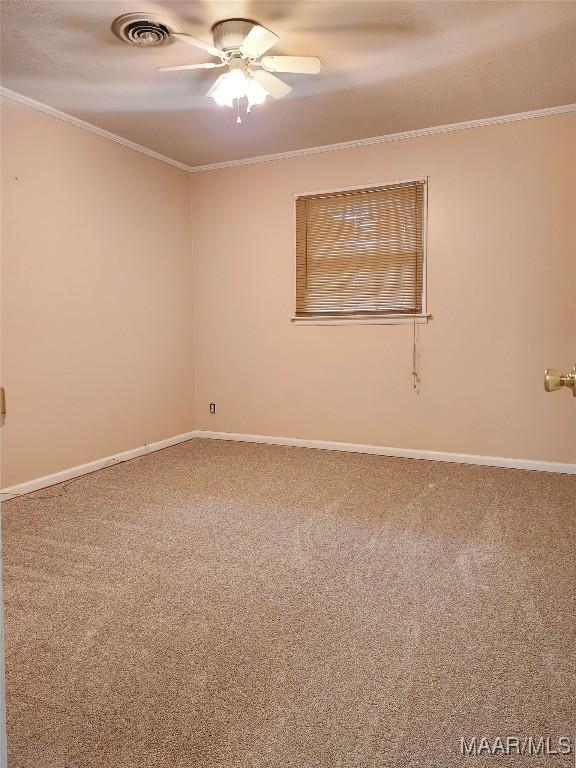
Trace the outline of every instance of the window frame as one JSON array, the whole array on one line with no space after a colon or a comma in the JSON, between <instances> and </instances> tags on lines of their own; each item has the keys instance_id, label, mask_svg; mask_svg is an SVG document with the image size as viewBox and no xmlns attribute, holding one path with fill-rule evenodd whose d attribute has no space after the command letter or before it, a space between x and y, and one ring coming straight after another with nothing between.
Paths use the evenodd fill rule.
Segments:
<instances>
[{"instance_id":1,"label":"window frame","mask_svg":"<svg viewBox=\"0 0 576 768\"><path fill-rule=\"evenodd\" d=\"M296 259L297 202L299 198L320 195L324 195L367 190L377 187L383 187L416 182L423 184L422 233L422 299L421 312L408 314L382 313L371 315L334 315L298 316L294 314L290 321L297 325L375 325L418 324L427 323L431 317L428 311L427 289L428 255L428 200L429 176L389 180L382 182L366 183L361 185L294 193L293 222L293 247L292 252ZM293 306L296 307L296 283L294 270L294 285Z\"/></svg>"}]
</instances>

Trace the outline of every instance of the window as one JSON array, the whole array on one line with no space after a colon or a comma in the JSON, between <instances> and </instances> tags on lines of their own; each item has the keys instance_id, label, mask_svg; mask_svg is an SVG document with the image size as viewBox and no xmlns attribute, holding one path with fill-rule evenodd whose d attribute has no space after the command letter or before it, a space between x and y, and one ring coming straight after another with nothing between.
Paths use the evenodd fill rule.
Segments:
<instances>
[{"instance_id":1,"label":"window","mask_svg":"<svg viewBox=\"0 0 576 768\"><path fill-rule=\"evenodd\" d=\"M422 179L367 188L299 196L296 200L296 320L315 319L411 318L425 314L424 287L425 259L424 246L425 196L426 183Z\"/></svg>"}]
</instances>

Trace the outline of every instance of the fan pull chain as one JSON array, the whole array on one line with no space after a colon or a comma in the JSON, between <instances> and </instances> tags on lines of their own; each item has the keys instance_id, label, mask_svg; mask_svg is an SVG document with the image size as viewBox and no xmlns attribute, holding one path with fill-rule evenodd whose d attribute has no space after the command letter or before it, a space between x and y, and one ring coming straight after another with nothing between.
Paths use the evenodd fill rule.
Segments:
<instances>
[{"instance_id":1,"label":"fan pull chain","mask_svg":"<svg viewBox=\"0 0 576 768\"><path fill-rule=\"evenodd\" d=\"M240 116L240 100L238 99L236 99L237 115L236 122L237 124L241 124L242 122L242 120Z\"/></svg>"}]
</instances>

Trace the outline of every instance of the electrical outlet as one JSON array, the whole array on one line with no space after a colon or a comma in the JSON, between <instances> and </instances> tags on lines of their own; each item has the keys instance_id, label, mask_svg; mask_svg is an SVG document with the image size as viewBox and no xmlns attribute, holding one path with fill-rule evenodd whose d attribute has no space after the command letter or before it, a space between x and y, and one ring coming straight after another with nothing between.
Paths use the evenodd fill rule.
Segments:
<instances>
[{"instance_id":1,"label":"electrical outlet","mask_svg":"<svg viewBox=\"0 0 576 768\"><path fill-rule=\"evenodd\" d=\"M215 403L210 403L209 408L210 414L215 414L216 410L216 406Z\"/></svg>"}]
</instances>

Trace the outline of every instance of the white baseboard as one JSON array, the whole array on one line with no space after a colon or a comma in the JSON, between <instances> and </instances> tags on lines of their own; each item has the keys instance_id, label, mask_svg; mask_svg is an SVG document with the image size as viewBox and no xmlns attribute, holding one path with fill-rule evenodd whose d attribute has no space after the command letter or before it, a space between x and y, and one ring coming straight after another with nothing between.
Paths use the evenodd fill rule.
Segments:
<instances>
[{"instance_id":1,"label":"white baseboard","mask_svg":"<svg viewBox=\"0 0 576 768\"><path fill-rule=\"evenodd\" d=\"M116 464L196 438L278 445L378 455L393 457L478 465L566 474L576 474L576 464L551 462L512 458L483 456L472 454L463 454L350 443L271 436L221 432L202 430L194 430L189 432L122 452L38 478L8 487L0 490L0 497L4 501L79 477Z\"/></svg>"},{"instance_id":2,"label":"white baseboard","mask_svg":"<svg viewBox=\"0 0 576 768\"><path fill-rule=\"evenodd\" d=\"M256 435L199 430L195 430L194 435L200 438L269 444L358 453L372 454L393 457L478 465L568 474L576 474L576 464L541 461L526 459L486 456L471 454L463 454L391 447L295 438Z\"/></svg>"},{"instance_id":3,"label":"white baseboard","mask_svg":"<svg viewBox=\"0 0 576 768\"><path fill-rule=\"evenodd\" d=\"M80 476L94 472L100 469L130 460L189 440L195 437L195 432L193 431L128 450L87 463L63 470L56 473L4 488L0 492L0 497L4 501L73 479Z\"/></svg>"}]
</instances>

